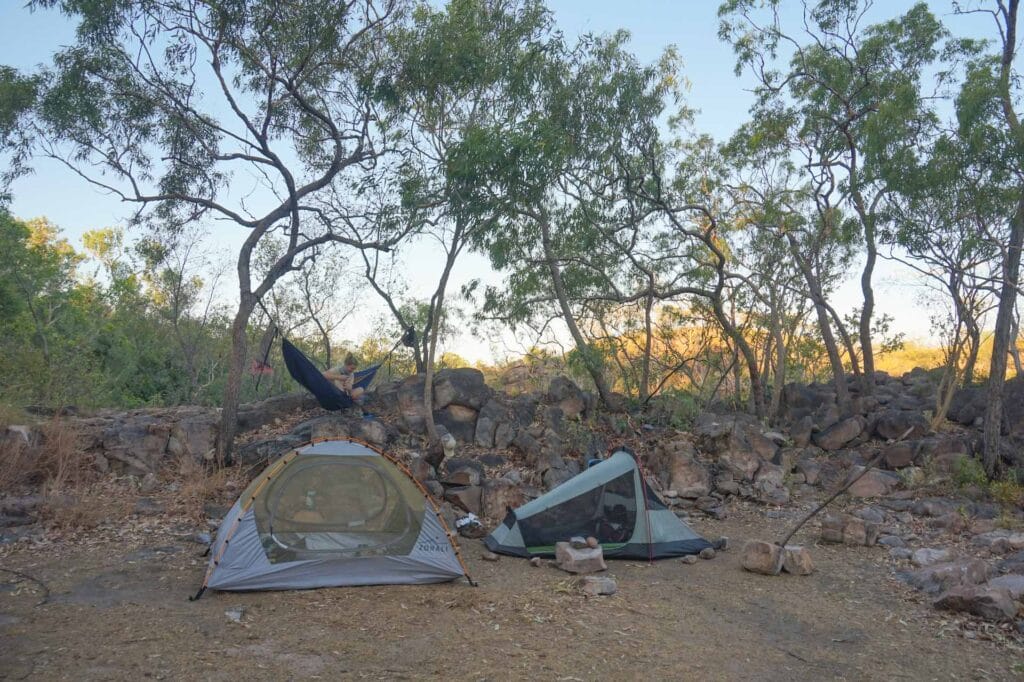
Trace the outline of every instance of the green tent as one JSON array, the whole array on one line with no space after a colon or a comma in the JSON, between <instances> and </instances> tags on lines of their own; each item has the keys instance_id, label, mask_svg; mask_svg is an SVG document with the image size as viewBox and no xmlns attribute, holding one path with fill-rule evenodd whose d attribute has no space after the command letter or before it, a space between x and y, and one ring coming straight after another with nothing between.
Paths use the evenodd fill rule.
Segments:
<instances>
[{"instance_id":1,"label":"green tent","mask_svg":"<svg viewBox=\"0 0 1024 682\"><path fill-rule=\"evenodd\" d=\"M556 542L569 540L573 536L594 537L601 543L605 557L613 558L654 559L695 554L713 545L698 535L665 506L645 482L635 459L630 453L621 450L531 502L509 512L502 524L486 538L485 544L492 551L521 557L552 556Z\"/></svg>"}]
</instances>

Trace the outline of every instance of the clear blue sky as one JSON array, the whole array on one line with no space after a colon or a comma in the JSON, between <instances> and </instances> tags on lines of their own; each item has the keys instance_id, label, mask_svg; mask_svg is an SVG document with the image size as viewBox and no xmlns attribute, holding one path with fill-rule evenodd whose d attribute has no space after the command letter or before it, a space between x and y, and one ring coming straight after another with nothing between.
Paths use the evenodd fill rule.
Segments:
<instances>
[{"instance_id":1,"label":"clear blue sky","mask_svg":"<svg viewBox=\"0 0 1024 682\"><path fill-rule=\"evenodd\" d=\"M751 100L749 79L734 76L732 48L718 40L717 0L548 0L558 24L570 37L585 32L604 33L623 28L632 34L632 49L643 62L653 61L670 44L676 45L684 63L684 72L691 85L687 100L698 112L696 129L724 140L746 119ZM45 215L63 229L76 245L82 233L92 228L121 224L131 208L108 196L103 195L52 162L38 162L35 175L19 180L14 187L13 212L23 218ZM73 41L73 27L56 12L29 12L18 2L7 1L0 8L0 63L27 70L47 60L54 50ZM884 262L877 273L879 308L897 318L897 328L918 339L928 336L928 313L917 301L920 290L906 270ZM929 2L956 35L992 35L991 21L981 17L952 17L949 1ZM420 259L409 269L412 291L426 296L437 276L428 259ZM452 291L469 278L485 276L489 269L482 258L470 255L457 265ZM874 22L899 14L915 3L905 0L878 0L871 18ZM451 349L471 359L486 358L495 350L463 337ZM858 303L858 290L854 278L837 293L837 307L847 311ZM214 244L226 260L233 257L241 232L219 237ZM799 18L800 2L788 0L786 10L794 20Z\"/></svg>"}]
</instances>

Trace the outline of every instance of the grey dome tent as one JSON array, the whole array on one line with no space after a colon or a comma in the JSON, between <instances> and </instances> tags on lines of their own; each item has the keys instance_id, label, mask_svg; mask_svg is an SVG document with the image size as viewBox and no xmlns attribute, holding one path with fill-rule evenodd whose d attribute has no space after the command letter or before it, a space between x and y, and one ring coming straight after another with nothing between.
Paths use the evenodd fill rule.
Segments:
<instances>
[{"instance_id":1,"label":"grey dome tent","mask_svg":"<svg viewBox=\"0 0 1024 682\"><path fill-rule=\"evenodd\" d=\"M521 557L552 556L556 542L567 540L574 536L593 536L600 542L605 556L611 558L654 559L696 554L713 545L693 531L662 503L645 482L634 456L621 449L611 456L534 500L508 513L503 523L484 540L490 551Z\"/></svg>"},{"instance_id":2,"label":"grey dome tent","mask_svg":"<svg viewBox=\"0 0 1024 682\"><path fill-rule=\"evenodd\" d=\"M297 589L372 584L409 584L441 582L468 576L458 552L456 541L444 522L435 503L400 462L366 444L351 440L317 440L281 456L252 481L224 518L211 549L208 569L197 599L207 587L219 590Z\"/></svg>"}]
</instances>

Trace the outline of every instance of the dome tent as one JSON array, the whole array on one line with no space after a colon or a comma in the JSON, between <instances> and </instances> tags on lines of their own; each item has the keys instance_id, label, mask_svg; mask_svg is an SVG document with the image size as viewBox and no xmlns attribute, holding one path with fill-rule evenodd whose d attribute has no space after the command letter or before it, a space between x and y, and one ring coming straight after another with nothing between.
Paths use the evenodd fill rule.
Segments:
<instances>
[{"instance_id":1,"label":"dome tent","mask_svg":"<svg viewBox=\"0 0 1024 682\"><path fill-rule=\"evenodd\" d=\"M534 500L508 513L503 523L486 538L485 543L491 551L522 557L553 556L556 542L569 540L572 536L595 537L602 546L604 556L610 558L655 559L695 554L713 545L693 531L662 503L645 482L635 458L627 451L619 450L611 456Z\"/></svg>"},{"instance_id":2,"label":"dome tent","mask_svg":"<svg viewBox=\"0 0 1024 682\"><path fill-rule=\"evenodd\" d=\"M435 503L400 462L362 442L344 439L314 441L280 457L254 479L225 516L211 547L211 556L202 589L235 590L296 589L355 585L432 583L468 577L455 540L445 524Z\"/></svg>"}]
</instances>

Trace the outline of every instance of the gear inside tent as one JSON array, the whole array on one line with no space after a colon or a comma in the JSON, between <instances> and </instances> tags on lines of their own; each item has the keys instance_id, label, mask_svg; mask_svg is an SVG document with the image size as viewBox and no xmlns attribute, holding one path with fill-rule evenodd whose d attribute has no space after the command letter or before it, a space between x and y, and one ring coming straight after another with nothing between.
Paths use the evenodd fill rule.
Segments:
<instances>
[{"instance_id":1,"label":"gear inside tent","mask_svg":"<svg viewBox=\"0 0 1024 682\"><path fill-rule=\"evenodd\" d=\"M363 443L350 440L318 440L283 455L253 480L224 518L211 549L211 558L202 589L239 590L294 589L373 584L410 584L440 582L468 576L454 538L442 518L436 505L401 463Z\"/></svg>"},{"instance_id":2,"label":"gear inside tent","mask_svg":"<svg viewBox=\"0 0 1024 682\"><path fill-rule=\"evenodd\" d=\"M665 506L645 482L635 458L622 449L611 456L534 500L508 513L502 524L486 538L485 545L494 552L524 557L554 555L555 543L575 537L595 537L602 546L604 556L610 558L655 559L695 554L713 545L693 531Z\"/></svg>"}]
</instances>

